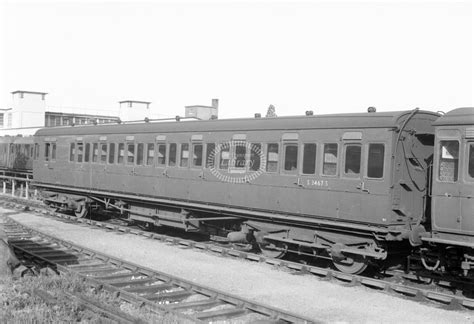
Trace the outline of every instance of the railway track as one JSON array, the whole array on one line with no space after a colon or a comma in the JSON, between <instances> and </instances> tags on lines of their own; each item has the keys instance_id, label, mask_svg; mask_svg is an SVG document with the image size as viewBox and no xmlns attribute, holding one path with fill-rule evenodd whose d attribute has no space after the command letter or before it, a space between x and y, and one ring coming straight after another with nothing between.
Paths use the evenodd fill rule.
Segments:
<instances>
[{"instance_id":1,"label":"railway track","mask_svg":"<svg viewBox=\"0 0 474 324\"><path fill-rule=\"evenodd\" d=\"M200 323L207 323L220 320L243 322L265 321L271 323L312 323L316 321L248 300L157 271L150 269L89 249L76 245L29 228L7 217L4 228L10 243L18 254L23 258L52 268L60 272L71 273L84 278L94 285L99 286L123 300L149 309L160 314L172 314L184 320ZM80 300L90 307L97 307L94 303L77 296L68 296ZM40 296L46 299L52 298L43 292L39 292ZM111 311L98 307L100 312ZM111 314L119 319L122 315L115 314Z\"/></svg>"},{"instance_id":2,"label":"railway track","mask_svg":"<svg viewBox=\"0 0 474 324\"><path fill-rule=\"evenodd\" d=\"M74 222L106 230L137 235L175 245L218 254L228 257L232 257L250 261L266 263L278 267L287 269L295 273L312 275L319 278L351 286L363 286L389 294L422 302L432 303L440 307L451 309L474 310L474 299L464 295L457 289L449 281L445 281L442 286L432 284L428 285L425 281L413 274L408 274L401 271L394 271L388 276L380 279L359 275L346 274L333 269L304 264L287 260L269 258L260 254L236 250L232 248L209 242L202 242L151 232L129 227L96 220L86 219L49 211L43 208L37 210L41 215L70 222ZM28 202L17 200L11 203L10 208L18 204L18 208Z\"/></svg>"}]
</instances>

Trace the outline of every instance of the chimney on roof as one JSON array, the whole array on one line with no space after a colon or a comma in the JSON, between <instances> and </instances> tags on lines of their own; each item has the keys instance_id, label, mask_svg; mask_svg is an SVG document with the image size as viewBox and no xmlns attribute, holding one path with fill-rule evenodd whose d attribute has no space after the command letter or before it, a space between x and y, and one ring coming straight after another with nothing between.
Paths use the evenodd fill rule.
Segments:
<instances>
[{"instance_id":1,"label":"chimney on roof","mask_svg":"<svg viewBox=\"0 0 474 324\"><path fill-rule=\"evenodd\" d=\"M217 111L219 103L219 99L212 99L212 107L216 109Z\"/></svg>"}]
</instances>

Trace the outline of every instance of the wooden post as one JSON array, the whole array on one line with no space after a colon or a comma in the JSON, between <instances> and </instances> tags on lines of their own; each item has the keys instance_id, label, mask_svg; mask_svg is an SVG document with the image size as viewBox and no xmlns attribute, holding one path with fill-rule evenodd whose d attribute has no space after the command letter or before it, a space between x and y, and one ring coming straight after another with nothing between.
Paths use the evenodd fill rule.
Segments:
<instances>
[{"instance_id":1,"label":"wooden post","mask_svg":"<svg viewBox=\"0 0 474 324\"><path fill-rule=\"evenodd\" d=\"M12 180L12 191L11 194L13 198L15 195L15 180Z\"/></svg>"},{"instance_id":2,"label":"wooden post","mask_svg":"<svg viewBox=\"0 0 474 324\"><path fill-rule=\"evenodd\" d=\"M26 188L25 197L28 201L29 197L29 183L28 180L25 184Z\"/></svg>"}]
</instances>

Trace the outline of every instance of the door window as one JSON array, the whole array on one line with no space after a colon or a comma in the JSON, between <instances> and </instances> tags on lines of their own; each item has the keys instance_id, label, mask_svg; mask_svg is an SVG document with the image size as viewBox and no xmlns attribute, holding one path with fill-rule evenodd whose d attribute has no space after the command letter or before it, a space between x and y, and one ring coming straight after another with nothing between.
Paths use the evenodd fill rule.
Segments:
<instances>
[{"instance_id":1,"label":"door window","mask_svg":"<svg viewBox=\"0 0 474 324\"><path fill-rule=\"evenodd\" d=\"M337 175L338 144L333 143L331 144L325 144L324 146L323 167L323 175Z\"/></svg>"},{"instance_id":2,"label":"door window","mask_svg":"<svg viewBox=\"0 0 474 324\"><path fill-rule=\"evenodd\" d=\"M309 144L304 144L303 155L303 171L302 169L303 174L313 174L315 173L316 161L316 144L308 143Z\"/></svg>"},{"instance_id":3,"label":"door window","mask_svg":"<svg viewBox=\"0 0 474 324\"><path fill-rule=\"evenodd\" d=\"M293 172L297 172L298 156L298 145L296 144L289 144L285 145L285 151L284 170L286 171Z\"/></svg>"},{"instance_id":4,"label":"door window","mask_svg":"<svg viewBox=\"0 0 474 324\"><path fill-rule=\"evenodd\" d=\"M474 178L474 143L470 143L469 146L469 154L468 169L468 173L469 177Z\"/></svg>"},{"instance_id":5,"label":"door window","mask_svg":"<svg viewBox=\"0 0 474 324\"><path fill-rule=\"evenodd\" d=\"M439 162L438 179L443 182L457 182L458 178L459 151L459 142L454 140L449 140L447 141L440 141L440 151Z\"/></svg>"},{"instance_id":6,"label":"door window","mask_svg":"<svg viewBox=\"0 0 474 324\"><path fill-rule=\"evenodd\" d=\"M384 169L384 144L369 144L368 156L367 165L367 177L372 178L382 178Z\"/></svg>"}]
</instances>

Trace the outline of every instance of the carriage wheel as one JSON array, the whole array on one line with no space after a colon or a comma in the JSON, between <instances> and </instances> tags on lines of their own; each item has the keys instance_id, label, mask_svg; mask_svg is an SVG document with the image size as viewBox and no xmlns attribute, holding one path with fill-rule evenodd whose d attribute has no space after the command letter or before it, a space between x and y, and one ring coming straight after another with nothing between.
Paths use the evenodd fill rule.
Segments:
<instances>
[{"instance_id":1,"label":"carriage wheel","mask_svg":"<svg viewBox=\"0 0 474 324\"><path fill-rule=\"evenodd\" d=\"M286 254L287 250L287 246L284 244L273 243L265 242L261 242L263 243L258 243L258 245L263 255L269 258L275 258L277 259L281 258Z\"/></svg>"},{"instance_id":2,"label":"carriage wheel","mask_svg":"<svg viewBox=\"0 0 474 324\"><path fill-rule=\"evenodd\" d=\"M366 270L368 266L368 259L360 255L352 254L344 258L332 257L332 260L335 267L342 272L350 274L359 274Z\"/></svg>"},{"instance_id":3,"label":"carriage wheel","mask_svg":"<svg viewBox=\"0 0 474 324\"><path fill-rule=\"evenodd\" d=\"M87 216L88 212L88 207L85 203L81 203L78 207L74 212L76 216L76 217L81 218Z\"/></svg>"}]
</instances>

